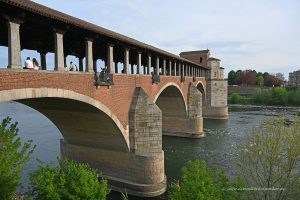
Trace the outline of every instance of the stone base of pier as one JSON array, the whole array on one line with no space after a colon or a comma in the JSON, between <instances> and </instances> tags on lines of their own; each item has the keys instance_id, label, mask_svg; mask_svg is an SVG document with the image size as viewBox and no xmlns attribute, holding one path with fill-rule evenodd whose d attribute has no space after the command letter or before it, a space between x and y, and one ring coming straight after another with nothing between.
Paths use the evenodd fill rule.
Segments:
<instances>
[{"instance_id":1,"label":"stone base of pier","mask_svg":"<svg viewBox=\"0 0 300 200\"><path fill-rule=\"evenodd\" d=\"M198 117L190 119L189 118L171 117L163 117L163 135L173 136L191 138L200 138L204 137L203 128L203 119L202 117Z\"/></svg>"},{"instance_id":2,"label":"stone base of pier","mask_svg":"<svg viewBox=\"0 0 300 200\"><path fill-rule=\"evenodd\" d=\"M107 150L71 144L68 144L65 140L61 140L61 158L69 158L84 163L89 163L92 168L98 170L99 175L107 179L109 187L113 190L121 192L125 192L131 195L143 197L152 197L162 195L166 190L166 177L164 173L164 153L158 154L151 156L143 156L132 154L134 153Z\"/></svg>"}]
</instances>

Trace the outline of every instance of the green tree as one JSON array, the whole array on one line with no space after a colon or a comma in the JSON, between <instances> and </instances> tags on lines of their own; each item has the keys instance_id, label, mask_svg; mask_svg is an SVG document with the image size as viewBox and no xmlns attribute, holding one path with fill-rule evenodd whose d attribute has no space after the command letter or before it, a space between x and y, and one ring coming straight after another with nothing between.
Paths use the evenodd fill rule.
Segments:
<instances>
[{"instance_id":1,"label":"green tree","mask_svg":"<svg viewBox=\"0 0 300 200\"><path fill-rule=\"evenodd\" d=\"M17 123L11 123L11 118L7 117L2 122L0 126L0 199L6 200L7 199L12 199L13 196L16 190L21 184L22 172L23 168L29 159L35 148L35 146L32 147L32 141L28 141L23 144L18 136L18 132Z\"/></svg>"},{"instance_id":2,"label":"green tree","mask_svg":"<svg viewBox=\"0 0 300 200\"><path fill-rule=\"evenodd\" d=\"M228 74L228 84L230 85L234 85L235 83L235 78L236 74L234 70L231 70Z\"/></svg>"},{"instance_id":3,"label":"green tree","mask_svg":"<svg viewBox=\"0 0 300 200\"><path fill-rule=\"evenodd\" d=\"M264 72L263 74L263 78L266 79L269 75L269 73L268 72Z\"/></svg>"},{"instance_id":4,"label":"green tree","mask_svg":"<svg viewBox=\"0 0 300 200\"><path fill-rule=\"evenodd\" d=\"M262 75L260 75L256 77L256 84L259 86L263 86L264 82L264 79Z\"/></svg>"},{"instance_id":5,"label":"green tree","mask_svg":"<svg viewBox=\"0 0 300 200\"><path fill-rule=\"evenodd\" d=\"M203 200L201 199L210 200L231 200L240 199L242 183L238 180L231 182L224 173L223 171L218 168L214 168L209 170L206 169L205 161L197 160L193 162L189 161L187 165L182 168L182 176L181 180L174 184L173 183L168 197L172 200L186 200L184 199L193 200Z\"/></svg>"},{"instance_id":6,"label":"green tree","mask_svg":"<svg viewBox=\"0 0 300 200\"><path fill-rule=\"evenodd\" d=\"M246 139L244 143L237 145L239 160L238 168L239 174L242 177L248 188L255 188L259 190L245 192L245 199L269 200L298 199L300 195L300 170L299 166L300 152L300 121L297 117L291 126L286 126L284 117L279 119L269 119L262 122L259 127L253 129Z\"/></svg>"},{"instance_id":7,"label":"green tree","mask_svg":"<svg viewBox=\"0 0 300 200\"><path fill-rule=\"evenodd\" d=\"M102 179L99 183L98 176L96 171L90 168L88 164L80 164L75 162L71 160L60 161L61 165L54 167L50 167L49 165L43 166L39 166L37 170L30 175L30 179L32 186L32 190L33 196L38 199L45 200L75 199L74 200L86 199L89 200L95 199L100 200L105 200L107 195L110 191L107 187L107 181Z\"/></svg>"},{"instance_id":8,"label":"green tree","mask_svg":"<svg viewBox=\"0 0 300 200\"><path fill-rule=\"evenodd\" d=\"M286 105L288 100L287 90L283 87L276 87L273 91L274 103L277 105Z\"/></svg>"}]
</instances>

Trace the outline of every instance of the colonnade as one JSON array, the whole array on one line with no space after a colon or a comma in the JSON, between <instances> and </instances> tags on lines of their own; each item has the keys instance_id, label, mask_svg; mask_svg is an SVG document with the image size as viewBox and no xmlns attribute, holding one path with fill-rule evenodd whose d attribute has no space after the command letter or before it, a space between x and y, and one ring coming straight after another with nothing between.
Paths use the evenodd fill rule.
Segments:
<instances>
[{"instance_id":1,"label":"colonnade","mask_svg":"<svg viewBox=\"0 0 300 200\"><path fill-rule=\"evenodd\" d=\"M123 70L119 71L118 66L118 62L114 58L114 48L118 48L112 43L107 43L107 56L103 58L107 72L109 73L142 74L148 75L153 74L165 76L176 76L199 77L205 77L207 74L207 69L201 67L201 66L179 57L172 57L160 54L154 51L150 52L146 49L135 50L138 48L136 47L124 47L124 56L122 61L123 65ZM21 69L21 52L20 27L22 22L16 21L8 21L8 68L17 69ZM66 55L64 55L64 38L65 30L53 29L54 33L54 55L55 59L54 66L54 71L63 71L66 64ZM83 71L83 58L85 57L85 72L97 72L97 58L94 58L93 47L94 39L86 37L85 40L85 56L77 56L79 65L79 71ZM41 69L47 70L46 57L47 52L43 51L37 51L40 53ZM135 53L136 61L130 61L130 53ZM146 56L146 60L145 65L143 65L142 56ZM136 70L134 70L134 66L136 66Z\"/></svg>"}]
</instances>

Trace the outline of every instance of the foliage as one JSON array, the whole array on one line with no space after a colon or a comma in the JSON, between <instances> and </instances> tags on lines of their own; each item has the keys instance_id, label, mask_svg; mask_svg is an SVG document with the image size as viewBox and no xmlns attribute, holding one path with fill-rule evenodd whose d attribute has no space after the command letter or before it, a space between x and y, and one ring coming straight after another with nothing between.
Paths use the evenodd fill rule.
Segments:
<instances>
[{"instance_id":1,"label":"foliage","mask_svg":"<svg viewBox=\"0 0 300 200\"><path fill-rule=\"evenodd\" d=\"M239 175L242 177L248 188L255 188L258 190L245 192L245 198L250 199L266 200L289 199L297 199L300 195L300 171L299 165L300 155L300 122L299 118L296 118L294 123L289 127L285 126L285 121L282 117L281 119L271 119L263 121L259 127L253 129L244 143L238 145L239 164L238 167Z\"/></svg>"},{"instance_id":2,"label":"foliage","mask_svg":"<svg viewBox=\"0 0 300 200\"><path fill-rule=\"evenodd\" d=\"M256 77L256 85L261 86L265 85L264 84L264 79L262 75L260 75Z\"/></svg>"},{"instance_id":3,"label":"foliage","mask_svg":"<svg viewBox=\"0 0 300 200\"><path fill-rule=\"evenodd\" d=\"M264 85L270 87L278 86L282 86L284 82L284 81L272 75L268 75L263 79L265 80Z\"/></svg>"},{"instance_id":4,"label":"foliage","mask_svg":"<svg viewBox=\"0 0 300 200\"><path fill-rule=\"evenodd\" d=\"M239 83L243 85L255 85L256 83L256 72L254 72L250 70L246 70L242 72L241 72L239 76Z\"/></svg>"},{"instance_id":5,"label":"foliage","mask_svg":"<svg viewBox=\"0 0 300 200\"><path fill-rule=\"evenodd\" d=\"M236 74L234 70L231 70L228 74L228 84L231 85L235 85Z\"/></svg>"},{"instance_id":6,"label":"foliage","mask_svg":"<svg viewBox=\"0 0 300 200\"><path fill-rule=\"evenodd\" d=\"M50 167L49 165L43 166L39 166L37 170L30 175L30 179L32 186L32 192L34 196L38 199L48 200L71 199L95 199L104 200L110 191L107 187L107 181L102 179L99 183L98 176L96 171L90 168L88 164L80 164L75 162L71 160L65 160L61 161L61 165L56 167Z\"/></svg>"},{"instance_id":7,"label":"foliage","mask_svg":"<svg viewBox=\"0 0 300 200\"><path fill-rule=\"evenodd\" d=\"M12 199L13 196L16 190L21 184L22 172L23 168L29 159L35 148L35 146L32 147L32 141L28 141L23 144L18 136L19 129L17 127L17 122L12 124L11 122L11 118L7 117L2 122L0 126L0 199Z\"/></svg>"},{"instance_id":8,"label":"foliage","mask_svg":"<svg viewBox=\"0 0 300 200\"><path fill-rule=\"evenodd\" d=\"M235 104L240 103L241 99L241 96L237 93L232 93L229 100L230 103Z\"/></svg>"},{"instance_id":9,"label":"foliage","mask_svg":"<svg viewBox=\"0 0 300 200\"><path fill-rule=\"evenodd\" d=\"M239 180L232 182L229 180L222 170L216 168L209 170L206 169L205 161L197 160L193 162L189 161L187 165L181 169L183 174L181 180L174 184L173 183L168 197L172 200L181 200L185 199L194 200L203 200L201 199L210 200L231 200L240 199L241 189L243 185L241 181Z\"/></svg>"}]
</instances>

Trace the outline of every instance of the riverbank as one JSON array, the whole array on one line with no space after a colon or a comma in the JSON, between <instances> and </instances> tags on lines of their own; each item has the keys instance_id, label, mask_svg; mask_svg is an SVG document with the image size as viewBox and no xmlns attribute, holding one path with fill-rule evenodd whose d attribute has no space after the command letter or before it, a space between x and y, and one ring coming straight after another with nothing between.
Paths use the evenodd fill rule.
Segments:
<instances>
[{"instance_id":1,"label":"riverbank","mask_svg":"<svg viewBox=\"0 0 300 200\"><path fill-rule=\"evenodd\" d=\"M228 104L228 108L230 109L231 108L253 108L270 109L290 109L288 110L292 109L295 110L300 111L300 107L298 106L281 106L265 105L259 105L243 104Z\"/></svg>"}]
</instances>

